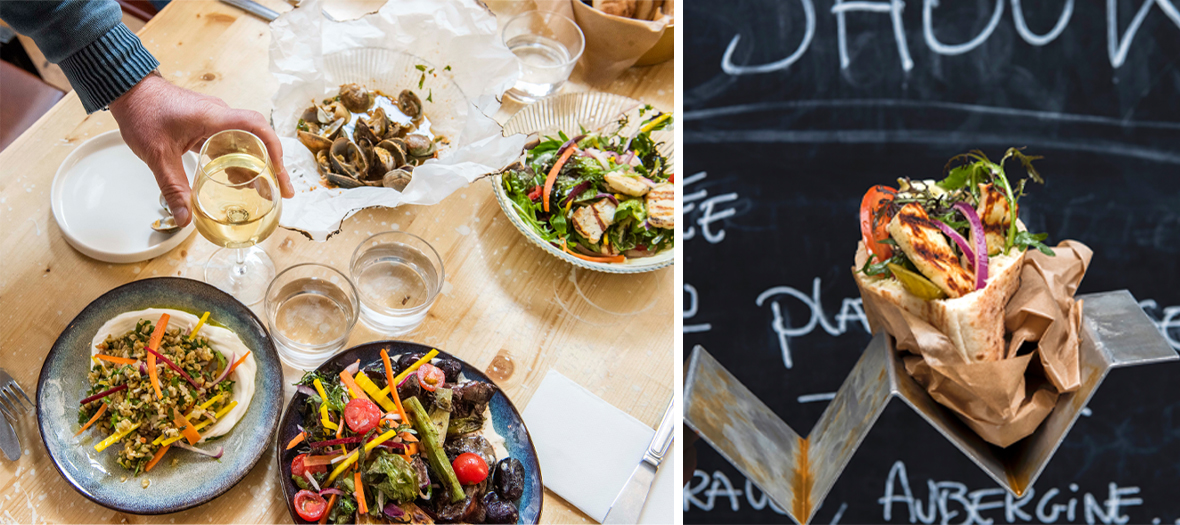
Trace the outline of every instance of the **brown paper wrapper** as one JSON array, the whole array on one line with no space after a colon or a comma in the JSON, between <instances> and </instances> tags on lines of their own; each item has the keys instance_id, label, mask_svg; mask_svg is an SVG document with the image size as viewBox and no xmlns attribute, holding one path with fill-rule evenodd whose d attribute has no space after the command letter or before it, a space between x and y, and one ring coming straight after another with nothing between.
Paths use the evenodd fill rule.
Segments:
<instances>
[{"instance_id":1,"label":"brown paper wrapper","mask_svg":"<svg viewBox=\"0 0 1180 525\"><path fill-rule=\"evenodd\" d=\"M1004 321L1008 346L1004 360L969 363L947 336L930 324L893 304L878 300L876 295L862 292L865 313L873 332L882 328L895 339L907 372L939 403L949 408L985 440L1001 447L1006 447L1032 434L1055 406L1059 394L1077 389L1080 385L1079 358L1079 332L1083 305L1073 298L1092 257L1092 251L1084 244L1074 241L1063 241L1054 250L1057 256L1051 257L1034 250L1026 252L1022 265L1020 286L1006 304ZM1037 342L1036 350L1022 355L1016 354L1025 342Z\"/></svg>"}]
</instances>

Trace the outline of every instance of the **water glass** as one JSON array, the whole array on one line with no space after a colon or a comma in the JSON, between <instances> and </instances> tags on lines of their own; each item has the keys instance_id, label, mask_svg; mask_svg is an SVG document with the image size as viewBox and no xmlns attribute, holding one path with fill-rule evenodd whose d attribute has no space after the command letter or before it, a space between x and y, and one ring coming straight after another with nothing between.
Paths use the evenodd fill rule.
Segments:
<instances>
[{"instance_id":1,"label":"water glass","mask_svg":"<svg viewBox=\"0 0 1180 525\"><path fill-rule=\"evenodd\" d=\"M511 18L503 28L503 42L516 56L521 76L508 94L521 99L530 100L546 96L557 91L569 77L575 65L584 51L585 41L582 31L574 21L557 13L534 11L528 11Z\"/></svg>"},{"instance_id":2,"label":"water glass","mask_svg":"<svg viewBox=\"0 0 1180 525\"><path fill-rule=\"evenodd\" d=\"M444 270L441 258L431 245L416 235L399 231L390 231L371 236L358 246L351 260L351 276L356 285L360 301L361 319L369 328L386 335L399 335L409 333L419 326L436 300L444 281Z\"/></svg>"},{"instance_id":3,"label":"water glass","mask_svg":"<svg viewBox=\"0 0 1180 525\"><path fill-rule=\"evenodd\" d=\"M315 263L305 263L290 267L277 275L266 291L265 310L271 333L275 340L280 358L290 366L302 369L313 369L344 347L358 318L358 299L356 288L346 275L331 267Z\"/></svg>"}]
</instances>

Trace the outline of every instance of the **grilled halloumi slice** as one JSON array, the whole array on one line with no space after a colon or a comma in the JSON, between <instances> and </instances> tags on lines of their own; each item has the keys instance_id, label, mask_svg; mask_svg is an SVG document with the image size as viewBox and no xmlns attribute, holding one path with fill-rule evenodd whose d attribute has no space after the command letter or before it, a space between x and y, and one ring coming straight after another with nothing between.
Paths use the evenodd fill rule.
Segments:
<instances>
[{"instance_id":1,"label":"grilled halloumi slice","mask_svg":"<svg viewBox=\"0 0 1180 525\"><path fill-rule=\"evenodd\" d=\"M977 212L983 227L989 255L996 255L1002 250L1006 240L1010 223L1010 210L1004 192L992 184L980 184L980 199Z\"/></svg>"},{"instance_id":2,"label":"grilled halloumi slice","mask_svg":"<svg viewBox=\"0 0 1180 525\"><path fill-rule=\"evenodd\" d=\"M640 197L646 195L651 188L646 182L633 172L625 172L615 171L605 174L604 178L607 185L612 191L635 197Z\"/></svg>"},{"instance_id":3,"label":"grilled halloumi slice","mask_svg":"<svg viewBox=\"0 0 1180 525\"><path fill-rule=\"evenodd\" d=\"M675 218L675 189L673 184L667 183L661 183L652 188L646 197L646 204L649 224L654 227L668 229L674 228Z\"/></svg>"},{"instance_id":4,"label":"grilled halloumi slice","mask_svg":"<svg viewBox=\"0 0 1180 525\"><path fill-rule=\"evenodd\" d=\"M604 198L591 205L581 206L575 210L572 216L575 230L592 243L599 243L605 231L614 221L616 206L611 200Z\"/></svg>"},{"instance_id":5,"label":"grilled halloumi slice","mask_svg":"<svg viewBox=\"0 0 1180 525\"><path fill-rule=\"evenodd\" d=\"M905 204L887 226L890 235L919 271L952 298L960 297L975 290L974 275L960 266L958 258L953 252L944 235L929 217L921 206L915 203Z\"/></svg>"}]
</instances>

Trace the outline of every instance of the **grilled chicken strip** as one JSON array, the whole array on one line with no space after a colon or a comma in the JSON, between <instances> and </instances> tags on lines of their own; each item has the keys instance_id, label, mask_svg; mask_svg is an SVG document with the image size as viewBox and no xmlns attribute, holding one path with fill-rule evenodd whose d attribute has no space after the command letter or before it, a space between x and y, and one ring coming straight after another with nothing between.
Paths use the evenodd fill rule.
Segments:
<instances>
[{"instance_id":1,"label":"grilled chicken strip","mask_svg":"<svg viewBox=\"0 0 1180 525\"><path fill-rule=\"evenodd\" d=\"M592 243L598 243L605 231L614 221L614 216L617 206L609 199L604 198L589 206L581 206L573 212L572 218L576 231Z\"/></svg>"},{"instance_id":2,"label":"grilled chicken strip","mask_svg":"<svg viewBox=\"0 0 1180 525\"><path fill-rule=\"evenodd\" d=\"M612 191L636 197L641 197L648 193L651 188L646 182L633 172L622 172L616 171L605 174L604 178L607 185Z\"/></svg>"},{"instance_id":3,"label":"grilled chicken strip","mask_svg":"<svg viewBox=\"0 0 1180 525\"><path fill-rule=\"evenodd\" d=\"M1006 240L1010 223L1010 210L1004 192L992 184L980 184L980 201L977 211L984 230L989 255L996 255L1002 250Z\"/></svg>"},{"instance_id":4,"label":"grilled chicken strip","mask_svg":"<svg viewBox=\"0 0 1180 525\"><path fill-rule=\"evenodd\" d=\"M941 231L928 216L924 209L915 202L905 205L890 222L887 228L891 236L906 255L912 261L919 271L952 298L960 297L975 290L974 275L960 266L959 261Z\"/></svg>"},{"instance_id":5,"label":"grilled chicken strip","mask_svg":"<svg viewBox=\"0 0 1180 525\"><path fill-rule=\"evenodd\" d=\"M670 229L674 227L675 219L675 192L674 185L669 183L662 183L652 188L646 197L646 203L648 215L648 221L650 225L659 228Z\"/></svg>"}]
</instances>

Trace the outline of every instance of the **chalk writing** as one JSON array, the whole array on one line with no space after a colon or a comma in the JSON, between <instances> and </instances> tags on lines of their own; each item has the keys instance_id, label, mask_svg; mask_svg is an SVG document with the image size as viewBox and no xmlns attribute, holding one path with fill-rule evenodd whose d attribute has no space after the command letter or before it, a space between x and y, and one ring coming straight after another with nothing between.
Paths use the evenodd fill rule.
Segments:
<instances>
[{"instance_id":1,"label":"chalk writing","mask_svg":"<svg viewBox=\"0 0 1180 525\"><path fill-rule=\"evenodd\" d=\"M1151 311L1159 309L1156 301L1149 299L1140 301L1139 305L1143 308L1151 321L1174 349L1180 351L1180 306L1170 306L1162 309L1162 317L1157 319Z\"/></svg>"},{"instance_id":2,"label":"chalk writing","mask_svg":"<svg viewBox=\"0 0 1180 525\"><path fill-rule=\"evenodd\" d=\"M1038 498L1036 489L1031 487L1019 499L999 488L988 488L969 491L966 484L954 481L941 481L927 480L928 497L925 502L911 489L904 461L895 461L884 484L884 495L876 501L882 506L883 521L893 521L895 506L899 506L909 523L947 523L961 516L961 520L955 523L992 525L1000 516L985 516L984 512L1003 509L1003 523L1032 522L1034 518L1041 523L1057 523L1062 517L1072 523L1079 517L1078 510L1087 524L1126 524L1131 520L1124 512L1126 508L1143 505L1143 498L1133 497L1141 492L1138 486L1121 487L1112 481L1106 488L1106 498L1101 501L1091 492L1081 493L1081 509L1077 508L1080 500L1076 496L1060 497L1062 490L1051 488ZM1069 484L1069 493L1078 494L1078 484Z\"/></svg>"},{"instance_id":3,"label":"chalk writing","mask_svg":"<svg viewBox=\"0 0 1180 525\"><path fill-rule=\"evenodd\" d=\"M683 287L686 304L682 316L685 321L695 317L698 311L698 294L696 290L692 285L685 283ZM689 324L683 324L683 333L694 333L708 331L712 329L711 323Z\"/></svg>"},{"instance_id":4,"label":"chalk writing","mask_svg":"<svg viewBox=\"0 0 1180 525\"><path fill-rule=\"evenodd\" d=\"M722 242L725 238L726 233L724 229L713 230L711 224L733 216L736 212L735 208L722 206L719 210L718 205L738 200L738 193L730 193L709 197L707 189L702 189L689 193L689 186L705 179L707 172L700 172L687 177L684 181L685 192L683 213L685 217L697 210L697 202L700 201L700 215L694 222L699 225L701 233L707 242L714 244ZM696 226L690 226L685 229L684 234L685 241L691 240L696 237Z\"/></svg>"},{"instance_id":5,"label":"chalk writing","mask_svg":"<svg viewBox=\"0 0 1180 525\"><path fill-rule=\"evenodd\" d=\"M809 334L818 326L831 335L838 336L847 331L849 321L859 322L867 334L870 329L862 307L862 300L858 298L843 298L840 312L836 315L834 324L826 317L821 303L820 294L821 279L817 276L813 281L812 295L808 296L792 287L784 286L773 287L761 293L756 299L756 305L760 307L770 298L782 295L798 299L810 309L810 316L807 323L798 327L789 326L787 317L776 299L770 303L773 317L771 327L777 335L779 347L785 367L790 369L793 365L788 338Z\"/></svg>"},{"instance_id":6,"label":"chalk writing","mask_svg":"<svg viewBox=\"0 0 1180 525\"><path fill-rule=\"evenodd\" d=\"M841 69L848 69L851 63L847 43L846 16L850 13L877 13L889 15L903 71L909 72L915 66L910 54L902 15L905 7L904 0L869 1L865 0L835 0L830 12L836 18L838 51ZM1171 0L1144 0L1123 34L1119 34L1118 7L1117 0L1107 0L1106 10L1108 58L1112 68L1118 69L1125 63L1136 34L1154 7L1158 7L1176 26L1180 28L1180 11ZM721 59L721 69L730 76L770 73L787 69L808 52L815 35L817 25L814 0L799 0L805 19L804 34L798 45L789 56L769 63L754 65L734 64L733 56L742 37L739 33L731 39ZM1001 21L1005 8L1006 0L997 0L986 25L980 33L962 44L947 44L935 37L934 9L939 7L939 0L923 0L922 33L927 46L936 54L950 56L965 54L984 44L994 33ZM1034 46L1044 46L1056 39L1065 31L1071 21L1074 9L1074 0L1067 0L1054 27L1045 35L1037 35L1030 30L1025 19L1020 0L1009 0L1012 6L1014 27L1024 42Z\"/></svg>"}]
</instances>

